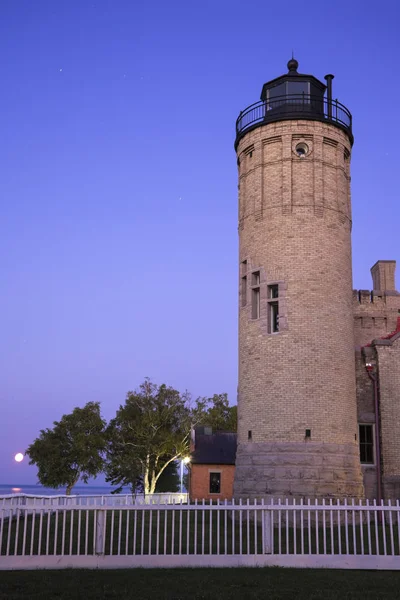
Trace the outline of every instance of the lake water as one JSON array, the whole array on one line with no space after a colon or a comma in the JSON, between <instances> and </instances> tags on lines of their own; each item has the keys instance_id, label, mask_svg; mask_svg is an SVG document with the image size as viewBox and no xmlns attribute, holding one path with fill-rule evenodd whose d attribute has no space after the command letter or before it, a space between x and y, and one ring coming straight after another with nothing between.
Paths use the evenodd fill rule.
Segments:
<instances>
[{"instance_id":1,"label":"lake water","mask_svg":"<svg viewBox=\"0 0 400 600\"><path fill-rule=\"evenodd\" d=\"M61 488L57 490L33 484L0 484L0 496L15 494L24 494L44 496L65 495L65 488ZM76 485L72 491L72 495L102 495L111 494L114 488L110 486ZM129 494L130 492L129 488L125 488L122 493Z\"/></svg>"}]
</instances>

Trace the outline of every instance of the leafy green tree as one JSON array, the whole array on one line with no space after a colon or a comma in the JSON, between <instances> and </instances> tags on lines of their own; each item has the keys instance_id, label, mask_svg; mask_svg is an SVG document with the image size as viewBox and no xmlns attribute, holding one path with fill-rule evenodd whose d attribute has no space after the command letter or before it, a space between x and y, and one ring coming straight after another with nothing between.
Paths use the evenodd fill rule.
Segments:
<instances>
[{"instance_id":1,"label":"leafy green tree","mask_svg":"<svg viewBox=\"0 0 400 600\"><path fill-rule=\"evenodd\" d=\"M119 486L118 491L124 486L129 486L135 491L138 479L142 478L145 495L155 493L157 483L165 469L176 460L188 454L192 414L190 407L189 396L163 384L159 386L147 379L136 391L128 392L124 405L120 406L114 419L110 422L107 433L108 441L107 452L106 481Z\"/></svg>"},{"instance_id":2,"label":"leafy green tree","mask_svg":"<svg viewBox=\"0 0 400 600\"><path fill-rule=\"evenodd\" d=\"M237 405L230 406L228 400L227 393L222 394L215 394L210 398L200 398L196 400L196 404L193 412L196 416L195 420L199 424L211 427L215 431L230 431L235 432L237 429Z\"/></svg>"},{"instance_id":3,"label":"leafy green tree","mask_svg":"<svg viewBox=\"0 0 400 600\"><path fill-rule=\"evenodd\" d=\"M173 491L178 485L173 475L175 462L189 454L190 429L199 424L211 426L215 430L235 431L237 420L236 406L229 406L227 394L216 394L210 398L198 398L192 407L190 396L186 393L182 395L176 390L163 384L159 386L146 379L138 390L128 392L125 403L119 407L115 417L110 423L107 430L106 482L119 486L114 492L118 492L125 486L131 487L132 493L141 489L147 494L151 494L158 490ZM167 478L167 473L173 478Z\"/></svg>"},{"instance_id":4,"label":"leafy green tree","mask_svg":"<svg viewBox=\"0 0 400 600\"><path fill-rule=\"evenodd\" d=\"M55 421L52 429L40 430L40 436L27 448L26 453L30 459L29 464L38 466L38 481L46 487L55 488L66 486L66 494L70 495L74 486L81 480L86 483L90 477L96 477L103 469L104 462L103 457L106 447L106 440L105 436L106 422L102 419L100 411L100 404L96 402L89 402L82 408L75 408L71 414L64 415L59 422Z\"/></svg>"}]
</instances>

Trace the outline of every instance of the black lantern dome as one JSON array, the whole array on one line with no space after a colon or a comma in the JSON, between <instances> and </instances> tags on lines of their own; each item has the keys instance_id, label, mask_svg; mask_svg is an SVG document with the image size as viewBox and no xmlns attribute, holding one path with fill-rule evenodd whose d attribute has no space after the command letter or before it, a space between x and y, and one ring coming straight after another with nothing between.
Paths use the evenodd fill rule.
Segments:
<instances>
[{"instance_id":1,"label":"black lantern dome","mask_svg":"<svg viewBox=\"0 0 400 600\"><path fill-rule=\"evenodd\" d=\"M292 56L292 59L289 60L287 64L288 70L291 71L297 72L297 69L299 65L298 61Z\"/></svg>"},{"instance_id":2,"label":"black lantern dome","mask_svg":"<svg viewBox=\"0 0 400 600\"><path fill-rule=\"evenodd\" d=\"M235 149L242 136L250 130L265 124L282 120L296 119L315 120L330 123L344 130L349 136L351 143L353 143L351 125L352 118L349 110L337 101L332 99L332 83L333 75L326 75L327 86L312 75L298 74L298 62L292 57L287 64L288 69L287 73L264 84L261 93L261 101L250 106L240 113L236 126L236 136Z\"/></svg>"}]
</instances>

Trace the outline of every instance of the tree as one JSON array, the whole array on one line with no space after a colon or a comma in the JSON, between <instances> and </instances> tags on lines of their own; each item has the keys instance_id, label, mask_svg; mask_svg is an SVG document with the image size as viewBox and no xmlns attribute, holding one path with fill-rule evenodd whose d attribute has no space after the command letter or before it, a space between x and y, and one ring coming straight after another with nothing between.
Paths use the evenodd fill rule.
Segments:
<instances>
[{"instance_id":1,"label":"tree","mask_svg":"<svg viewBox=\"0 0 400 600\"><path fill-rule=\"evenodd\" d=\"M180 491L180 476L178 472L178 465L180 464L175 461L169 464L161 474L157 482L155 490L156 493L172 492L172 493Z\"/></svg>"},{"instance_id":2,"label":"tree","mask_svg":"<svg viewBox=\"0 0 400 600\"><path fill-rule=\"evenodd\" d=\"M196 420L199 424L211 427L215 431L230 431L235 432L237 429L237 405L230 406L228 400L227 393L223 394L215 394L210 398L203 398L197 399L194 412L197 416Z\"/></svg>"},{"instance_id":3,"label":"tree","mask_svg":"<svg viewBox=\"0 0 400 600\"><path fill-rule=\"evenodd\" d=\"M138 481L142 478L145 495L155 493L157 483L162 474L172 462L188 454L192 414L187 393L182 395L176 390L163 384L159 386L146 379L137 391L128 392L124 405L120 406L115 417L109 424L107 435L108 441L107 452L106 481L119 486L119 490L124 486L130 486L134 492Z\"/></svg>"},{"instance_id":4,"label":"tree","mask_svg":"<svg viewBox=\"0 0 400 600\"><path fill-rule=\"evenodd\" d=\"M102 471L104 463L103 457L106 446L105 432L107 423L102 419L100 411L100 404L96 402L89 402L82 408L75 408L71 414L64 415L59 422L55 421L53 429L40 430L40 436L27 448L26 453L30 459L29 464L38 466L38 480L44 486L57 489L62 486L66 486L66 494L70 495L75 484L80 480L86 483L90 477L94 477Z\"/></svg>"}]
</instances>

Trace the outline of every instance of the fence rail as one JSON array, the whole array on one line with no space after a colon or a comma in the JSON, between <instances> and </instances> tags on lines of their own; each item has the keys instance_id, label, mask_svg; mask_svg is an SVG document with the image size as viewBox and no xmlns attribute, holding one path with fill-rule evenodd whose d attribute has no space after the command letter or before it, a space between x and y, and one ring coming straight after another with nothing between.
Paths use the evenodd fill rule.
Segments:
<instances>
[{"instance_id":1,"label":"fence rail","mask_svg":"<svg viewBox=\"0 0 400 600\"><path fill-rule=\"evenodd\" d=\"M187 493L159 493L157 494L116 494L94 495L64 495L44 496L24 494L11 494L0 497L0 508L35 507L42 507L49 506L53 507L74 506L112 506L129 505L158 504L187 502Z\"/></svg>"},{"instance_id":2,"label":"fence rail","mask_svg":"<svg viewBox=\"0 0 400 600\"><path fill-rule=\"evenodd\" d=\"M400 505L356 502L284 502L271 500L268 504L263 502L240 502L208 504L204 501L191 504L123 505L118 507L94 506L0 508L0 569L25 568L172 566L214 566L265 565L392 569L400 569Z\"/></svg>"}]
</instances>

